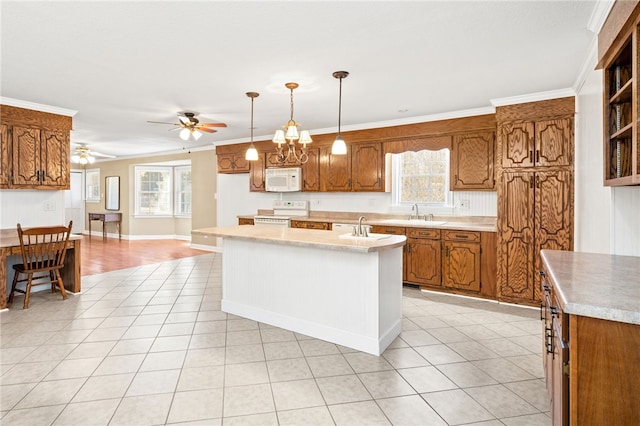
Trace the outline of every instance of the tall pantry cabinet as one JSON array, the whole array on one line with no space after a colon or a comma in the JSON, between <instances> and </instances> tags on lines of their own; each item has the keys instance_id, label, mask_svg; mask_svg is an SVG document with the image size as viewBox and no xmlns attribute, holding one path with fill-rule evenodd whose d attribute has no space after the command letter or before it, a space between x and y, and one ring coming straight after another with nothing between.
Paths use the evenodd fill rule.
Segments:
<instances>
[{"instance_id":1,"label":"tall pantry cabinet","mask_svg":"<svg viewBox=\"0 0 640 426\"><path fill-rule=\"evenodd\" d=\"M506 301L533 304L541 301L539 272L541 268L540 249L573 250L574 166L574 121L575 101L573 97L498 107L496 113L498 132L497 138L498 248L498 299Z\"/></svg>"}]
</instances>

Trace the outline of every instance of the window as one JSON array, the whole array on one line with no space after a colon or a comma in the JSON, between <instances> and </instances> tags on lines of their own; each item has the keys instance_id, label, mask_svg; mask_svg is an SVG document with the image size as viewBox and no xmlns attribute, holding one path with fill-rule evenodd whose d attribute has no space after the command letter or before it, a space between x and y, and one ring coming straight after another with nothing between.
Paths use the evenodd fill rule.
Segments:
<instances>
[{"instance_id":1,"label":"window","mask_svg":"<svg viewBox=\"0 0 640 426\"><path fill-rule=\"evenodd\" d=\"M85 198L87 202L100 202L100 169L87 169L85 172Z\"/></svg>"},{"instance_id":2,"label":"window","mask_svg":"<svg viewBox=\"0 0 640 426\"><path fill-rule=\"evenodd\" d=\"M172 215L172 167L135 167L136 185L136 203L135 214L144 216L147 215Z\"/></svg>"},{"instance_id":3,"label":"window","mask_svg":"<svg viewBox=\"0 0 640 426\"><path fill-rule=\"evenodd\" d=\"M438 151L425 150L417 152L408 152L393 155L393 171L394 175L393 192L394 204L412 204L417 203L438 206L447 206L449 202L449 149L443 149Z\"/></svg>"},{"instance_id":4,"label":"window","mask_svg":"<svg viewBox=\"0 0 640 426\"><path fill-rule=\"evenodd\" d=\"M174 214L180 216L187 216L191 215L192 204L191 203L191 166L175 167L175 210Z\"/></svg>"}]
</instances>

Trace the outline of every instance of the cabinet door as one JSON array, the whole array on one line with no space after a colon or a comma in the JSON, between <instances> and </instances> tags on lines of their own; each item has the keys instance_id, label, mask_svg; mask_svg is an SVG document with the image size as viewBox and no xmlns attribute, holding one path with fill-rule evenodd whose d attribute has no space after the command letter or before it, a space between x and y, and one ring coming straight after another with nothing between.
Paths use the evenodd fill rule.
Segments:
<instances>
[{"instance_id":1,"label":"cabinet door","mask_svg":"<svg viewBox=\"0 0 640 426\"><path fill-rule=\"evenodd\" d=\"M407 281L411 283L422 284L433 286L441 286L441 246L439 240L435 240L407 238L407 266Z\"/></svg>"},{"instance_id":2,"label":"cabinet door","mask_svg":"<svg viewBox=\"0 0 640 426\"><path fill-rule=\"evenodd\" d=\"M540 121L535 122L535 162L537 166L568 166L572 164L573 139L573 120L570 118L562 118Z\"/></svg>"},{"instance_id":3,"label":"cabinet door","mask_svg":"<svg viewBox=\"0 0 640 426\"><path fill-rule=\"evenodd\" d=\"M250 169L249 186L251 192L265 192L265 158L266 154L259 154L258 160L250 162Z\"/></svg>"},{"instance_id":4,"label":"cabinet door","mask_svg":"<svg viewBox=\"0 0 640 426\"><path fill-rule=\"evenodd\" d=\"M250 162L246 160L243 153L229 153L225 154L218 154L217 159L218 169L218 173L245 173L250 171Z\"/></svg>"},{"instance_id":5,"label":"cabinet door","mask_svg":"<svg viewBox=\"0 0 640 426\"><path fill-rule=\"evenodd\" d=\"M11 167L10 150L11 142L9 138L9 130L8 126L4 124L0 124L0 189L8 188L11 182Z\"/></svg>"},{"instance_id":6,"label":"cabinet door","mask_svg":"<svg viewBox=\"0 0 640 426\"><path fill-rule=\"evenodd\" d=\"M69 154L70 145L68 133L42 130L41 153L41 183L44 185L54 187L58 189L69 189L70 185Z\"/></svg>"},{"instance_id":7,"label":"cabinet door","mask_svg":"<svg viewBox=\"0 0 640 426\"><path fill-rule=\"evenodd\" d=\"M495 189L494 170L494 144L495 136L494 132L481 132L454 136L453 140L451 162L451 190L474 190Z\"/></svg>"},{"instance_id":8,"label":"cabinet door","mask_svg":"<svg viewBox=\"0 0 640 426\"><path fill-rule=\"evenodd\" d=\"M477 292L480 291L480 244L476 243L471 243L448 241L443 242L444 253L443 260L443 285L446 287L473 291Z\"/></svg>"},{"instance_id":9,"label":"cabinet door","mask_svg":"<svg viewBox=\"0 0 640 426\"><path fill-rule=\"evenodd\" d=\"M535 172L535 226L534 271L542 270L542 264L539 251L543 249L562 250L573 250L573 177L571 172L567 171ZM540 301L542 298L540 292L540 274L534 274L535 286L534 300Z\"/></svg>"},{"instance_id":10,"label":"cabinet door","mask_svg":"<svg viewBox=\"0 0 640 426\"><path fill-rule=\"evenodd\" d=\"M352 145L352 171L353 191L379 191L383 190L383 175L384 173L382 147L381 143L372 143L370 144L364 144Z\"/></svg>"},{"instance_id":11,"label":"cabinet door","mask_svg":"<svg viewBox=\"0 0 640 426\"><path fill-rule=\"evenodd\" d=\"M309 148L307 151L308 157L308 161L302 165L302 191L320 191L320 150L317 148Z\"/></svg>"},{"instance_id":12,"label":"cabinet door","mask_svg":"<svg viewBox=\"0 0 640 426\"><path fill-rule=\"evenodd\" d=\"M502 299L518 299L532 301L534 296L533 267L534 235L534 217L535 213L534 196L534 174L527 172L504 172L501 178L501 182L498 192L498 295Z\"/></svg>"},{"instance_id":13,"label":"cabinet door","mask_svg":"<svg viewBox=\"0 0 640 426\"><path fill-rule=\"evenodd\" d=\"M300 163L293 158L287 159L283 162L278 161L278 155L276 150L266 153L266 168L289 167L299 167ZM284 145L283 151L284 155L287 155L288 147ZM299 147L296 147L296 153L299 157L301 153ZM310 149L307 149L308 154Z\"/></svg>"},{"instance_id":14,"label":"cabinet door","mask_svg":"<svg viewBox=\"0 0 640 426\"><path fill-rule=\"evenodd\" d=\"M503 168L526 167L531 167L534 163L534 141L535 135L533 122L506 122L499 125L498 141L500 158Z\"/></svg>"},{"instance_id":15,"label":"cabinet door","mask_svg":"<svg viewBox=\"0 0 640 426\"><path fill-rule=\"evenodd\" d=\"M351 191L352 186L351 177L351 150L345 155L335 155L331 154L331 147L321 147L320 172L320 183L321 191Z\"/></svg>"},{"instance_id":16,"label":"cabinet door","mask_svg":"<svg viewBox=\"0 0 640 426\"><path fill-rule=\"evenodd\" d=\"M40 182L40 156L41 136L40 129L20 127L14 126L12 130L12 148L14 185L21 185L38 186Z\"/></svg>"},{"instance_id":17,"label":"cabinet door","mask_svg":"<svg viewBox=\"0 0 640 426\"><path fill-rule=\"evenodd\" d=\"M310 229L323 230L330 230L331 226L330 223L326 222L303 221L300 220L291 220L291 227L294 228Z\"/></svg>"}]
</instances>

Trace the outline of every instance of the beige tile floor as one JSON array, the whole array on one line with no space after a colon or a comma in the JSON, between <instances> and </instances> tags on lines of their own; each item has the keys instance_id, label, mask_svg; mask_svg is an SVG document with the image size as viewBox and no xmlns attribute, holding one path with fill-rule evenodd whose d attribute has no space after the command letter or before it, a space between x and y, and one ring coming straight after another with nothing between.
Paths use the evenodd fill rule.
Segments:
<instances>
[{"instance_id":1,"label":"beige tile floor","mask_svg":"<svg viewBox=\"0 0 640 426\"><path fill-rule=\"evenodd\" d=\"M209 254L83 277L83 293L62 301L59 295L45 291L33 294L30 308L22 311L19 297L14 309L0 313L0 422L3 426L20 425L334 425L550 425L542 367L539 319L537 310L404 288L404 332L380 358L221 312L221 254Z\"/></svg>"}]
</instances>

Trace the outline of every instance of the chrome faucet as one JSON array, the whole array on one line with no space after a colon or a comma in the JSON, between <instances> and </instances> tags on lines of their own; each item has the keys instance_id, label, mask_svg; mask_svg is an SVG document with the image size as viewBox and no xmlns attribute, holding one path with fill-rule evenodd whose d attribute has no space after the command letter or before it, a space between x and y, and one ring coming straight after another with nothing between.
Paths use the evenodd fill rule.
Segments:
<instances>
[{"instance_id":1,"label":"chrome faucet","mask_svg":"<svg viewBox=\"0 0 640 426\"><path fill-rule=\"evenodd\" d=\"M428 216L427 214L427 219L428 221L432 221L434 220L434 216L433 214L429 214Z\"/></svg>"},{"instance_id":2,"label":"chrome faucet","mask_svg":"<svg viewBox=\"0 0 640 426\"><path fill-rule=\"evenodd\" d=\"M410 213L409 220L411 220L415 217L416 220L420 220L421 216L419 213L419 208L418 203L414 203L414 204L412 207L412 212L415 211L415 215L411 214Z\"/></svg>"},{"instance_id":3,"label":"chrome faucet","mask_svg":"<svg viewBox=\"0 0 640 426\"><path fill-rule=\"evenodd\" d=\"M366 237L368 233L366 230L366 227L363 231L362 222L367 220L368 219L364 216L360 216L358 220L357 236L364 236Z\"/></svg>"}]
</instances>

